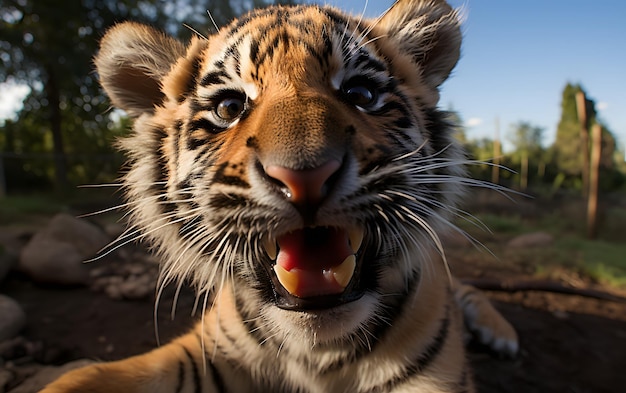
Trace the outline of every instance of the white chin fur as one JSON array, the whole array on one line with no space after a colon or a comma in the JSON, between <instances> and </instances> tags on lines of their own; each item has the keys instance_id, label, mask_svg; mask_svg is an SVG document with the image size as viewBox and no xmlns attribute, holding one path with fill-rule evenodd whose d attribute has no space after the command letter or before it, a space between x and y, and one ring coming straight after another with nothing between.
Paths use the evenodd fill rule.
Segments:
<instances>
[{"instance_id":1,"label":"white chin fur","mask_svg":"<svg viewBox=\"0 0 626 393\"><path fill-rule=\"evenodd\" d=\"M330 343L343 339L355 332L363 325L376 316L376 311L379 301L374 294L366 293L363 297L355 301L327 310L296 311L284 310L272 305L266 307L265 312L267 319L274 322L273 326L281 330L284 335L289 337L288 341L294 345L305 345L302 349L308 351L317 344Z\"/></svg>"}]
</instances>

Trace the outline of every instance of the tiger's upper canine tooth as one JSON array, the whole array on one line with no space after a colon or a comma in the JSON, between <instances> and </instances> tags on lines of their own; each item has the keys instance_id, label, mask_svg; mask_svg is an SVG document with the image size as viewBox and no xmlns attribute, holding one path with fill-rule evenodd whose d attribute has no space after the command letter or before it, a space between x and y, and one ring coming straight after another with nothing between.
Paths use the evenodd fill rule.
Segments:
<instances>
[{"instance_id":1,"label":"tiger's upper canine tooth","mask_svg":"<svg viewBox=\"0 0 626 393\"><path fill-rule=\"evenodd\" d=\"M348 285L354 273L356 265L356 259L355 255L350 255L339 265L333 268L332 271L336 282L344 288Z\"/></svg>"},{"instance_id":2,"label":"tiger's upper canine tooth","mask_svg":"<svg viewBox=\"0 0 626 393\"><path fill-rule=\"evenodd\" d=\"M364 236L364 231L362 227L356 227L352 228L348 231L350 246L353 252L353 253L357 253L359 249L361 246Z\"/></svg>"},{"instance_id":3,"label":"tiger's upper canine tooth","mask_svg":"<svg viewBox=\"0 0 626 393\"><path fill-rule=\"evenodd\" d=\"M288 271L281 266L277 264L274 266L274 270L280 283L288 292L292 294L296 294L298 289L299 282L298 275L294 273Z\"/></svg>"},{"instance_id":4,"label":"tiger's upper canine tooth","mask_svg":"<svg viewBox=\"0 0 626 393\"><path fill-rule=\"evenodd\" d=\"M267 253L271 260L276 260L277 256L277 246L275 240L272 239L268 237L265 237L263 241L263 245L265 249L266 253Z\"/></svg>"}]
</instances>

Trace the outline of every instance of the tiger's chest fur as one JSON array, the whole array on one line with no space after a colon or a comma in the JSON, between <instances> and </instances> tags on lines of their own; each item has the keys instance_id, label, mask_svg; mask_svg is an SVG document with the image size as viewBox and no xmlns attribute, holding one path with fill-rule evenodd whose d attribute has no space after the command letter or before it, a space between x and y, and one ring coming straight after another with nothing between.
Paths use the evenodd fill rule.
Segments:
<instances>
[{"instance_id":1,"label":"tiger's chest fur","mask_svg":"<svg viewBox=\"0 0 626 393\"><path fill-rule=\"evenodd\" d=\"M332 8L312 6L272 7L250 13L210 37L194 37L187 46L148 27L132 23L119 24L105 35L96 63L101 82L114 104L134 118L133 134L121 143L130 160L130 169L124 180L135 227L156 246L163 259L161 287L171 282L193 281L205 310L202 319L191 333L156 351L121 364L138 368L157 363L160 384L145 376L143 385L131 376L121 379L142 391L453 392L473 390L463 351L461 317L455 301L439 235L456 228L449 222L461 195L463 155L457 146L445 113L438 110L439 88L457 62L461 37L457 14L443 1L399 0L385 15L373 20L348 16Z\"/></svg>"}]
</instances>

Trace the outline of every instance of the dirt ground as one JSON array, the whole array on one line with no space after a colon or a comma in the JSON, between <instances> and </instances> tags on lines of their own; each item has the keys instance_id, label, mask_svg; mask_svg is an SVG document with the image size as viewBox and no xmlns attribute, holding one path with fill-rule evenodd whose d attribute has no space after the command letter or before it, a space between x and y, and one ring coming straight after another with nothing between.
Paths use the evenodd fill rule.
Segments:
<instances>
[{"instance_id":1,"label":"dirt ground","mask_svg":"<svg viewBox=\"0 0 626 393\"><path fill-rule=\"evenodd\" d=\"M567 392L578 393L623 392L626 384L626 304L580 297L532 291L513 293L490 293L499 309L517 328L521 339L521 353L515 360L499 359L471 345L470 357L474 370L479 392ZM34 362L50 364L61 364L74 359L85 358L112 360L147 351L156 346L153 318L154 303L152 299L137 301L122 301L110 299L103 294L84 288L65 289L40 287L19 276L13 276L4 284L3 292L20 302L29 316L28 325L23 335L35 350L21 360L19 354L15 354L15 364ZM166 294L160 303L158 323L160 339L164 341L184 332L192 322L193 295L189 292L183 294L178 303L176 319L170 320L173 294Z\"/></svg>"},{"instance_id":2,"label":"dirt ground","mask_svg":"<svg viewBox=\"0 0 626 393\"><path fill-rule=\"evenodd\" d=\"M624 392L626 385L626 302L593 299L588 297L552 293L541 291L520 291L516 292L486 291L497 307L517 329L521 339L521 351L516 359L499 359L476 345L470 345L470 356L479 392L566 392L579 393ZM72 360L84 358L104 360L113 360L148 351L157 345L154 324L154 298L132 301L111 299L101 292L96 292L84 287L66 288L38 286L16 272L0 285L0 291L18 301L23 307L28 317L27 327L22 333L23 344L14 346L13 353L7 355L18 380L27 377L32 364L47 364L60 365ZM508 280L531 279L522 272L504 267L495 260L487 258L480 262L468 257L464 248L450 251L450 260L455 274L460 278ZM194 299L191 291L183 292L176 306L176 315L173 321L170 317L174 295L172 290L162 296L158 309L159 338L164 342L186 331L194 319L191 315ZM603 289L588 283L592 289Z\"/></svg>"}]
</instances>

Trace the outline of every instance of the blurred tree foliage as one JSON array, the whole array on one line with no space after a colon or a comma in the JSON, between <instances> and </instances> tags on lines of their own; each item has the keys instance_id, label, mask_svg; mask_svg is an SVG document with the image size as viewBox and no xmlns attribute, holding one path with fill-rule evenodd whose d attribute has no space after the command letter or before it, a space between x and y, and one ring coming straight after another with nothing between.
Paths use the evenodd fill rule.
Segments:
<instances>
[{"instance_id":1,"label":"blurred tree foliage","mask_svg":"<svg viewBox=\"0 0 626 393\"><path fill-rule=\"evenodd\" d=\"M545 152L542 146L542 141L544 130L542 127L535 126L526 121L519 121L511 126L511 132L508 134L510 142L514 145L515 151L519 155L527 156L532 161L537 162L541 162L545 159L544 154Z\"/></svg>"},{"instance_id":2,"label":"blurred tree foliage","mask_svg":"<svg viewBox=\"0 0 626 393\"><path fill-rule=\"evenodd\" d=\"M507 138L512 146L500 160L501 165L512 170L500 172L503 183L509 187L519 184L522 166L527 165L526 171L530 185L548 185L554 188L569 188L580 189L582 168L583 164L579 122L576 105L576 93L582 90L582 86L568 83L562 92L561 115L554 144L548 147L543 146L542 141L544 129L524 120L511 125ZM616 142L613 135L605 124L598 118L594 101L587 97L586 104L588 124L600 123L602 127L602 147L600 171L600 186L602 190L611 190L622 186L626 180L626 165L623 154L616 153ZM470 157L479 161L491 162L494 156L494 141L488 137L476 140L469 140L465 142ZM470 166L471 175L488 181L492 175L488 164ZM589 152L590 146L585 147Z\"/></svg>"},{"instance_id":3,"label":"blurred tree foliage","mask_svg":"<svg viewBox=\"0 0 626 393\"><path fill-rule=\"evenodd\" d=\"M16 121L5 121L0 139L0 152L4 158L4 169L9 188L39 188L45 184L54 184L62 191L70 184L91 183L113 179L121 162L111 146L114 138L126 132L128 124L123 115L110 116L109 103L99 86L93 69L92 60L103 32L114 23L124 20L133 20L158 26L179 37L188 38L194 29L206 36L215 30L207 14L208 9L218 26L222 26L236 15L252 7L267 4L262 0L201 1L181 0L86 0L63 2L52 0L3 0L0 4L0 83L11 81L28 85L31 90ZM183 23L192 27L185 28Z\"/></svg>"},{"instance_id":4,"label":"blurred tree foliage","mask_svg":"<svg viewBox=\"0 0 626 393\"><path fill-rule=\"evenodd\" d=\"M133 20L155 25L182 39L186 39L197 32L207 37L215 31L211 17L218 27L224 26L229 20L253 7L266 5L270 0L208 0L202 1L180 0L82 0L60 3L55 0L3 0L0 4L0 83L11 81L28 85L31 90L16 121L5 121L0 134L0 158L9 189L38 188L56 185L60 190L70 185L112 181L123 160L112 147L115 138L127 132L130 123L123 113L111 111L107 99L99 87L92 63L100 38L105 30L117 21ZM580 129L576 111L575 94L582 89L579 85L568 84L563 91L562 112L555 144L547 149L541 145L541 129L527 122L520 122L512 125L509 141L514 149L499 160L503 166L519 171L520 157L527 155L529 180L579 188L581 162ZM604 189L618 186L623 180L623 162L615 163L615 139L603 124L602 184ZM490 139L472 140L467 138L461 117L451 108L450 120L458 125L455 130L457 138L466 146L471 158L491 163L494 156L494 141ZM470 166L472 176L489 180L492 168L485 164ZM593 100L586 100L589 124L598 121ZM516 184L517 172L501 171L501 180L509 185ZM294 1L277 1L288 4Z\"/></svg>"},{"instance_id":5,"label":"blurred tree foliage","mask_svg":"<svg viewBox=\"0 0 626 393\"><path fill-rule=\"evenodd\" d=\"M590 145L582 147L580 133L581 127L578 117L576 103L576 93L584 90L580 85L568 83L563 90L561 105L561 117L557 127L556 140L551 149L553 163L559 170L562 183L567 186L579 187L583 161L582 155L583 151L589 154ZM602 189L610 189L622 185L624 174L620 173L615 162L616 141L613 135L598 117L594 102L585 91L585 103L587 115L587 126L590 131L592 124L599 123L602 128L602 144L600 168L600 183Z\"/></svg>"}]
</instances>

